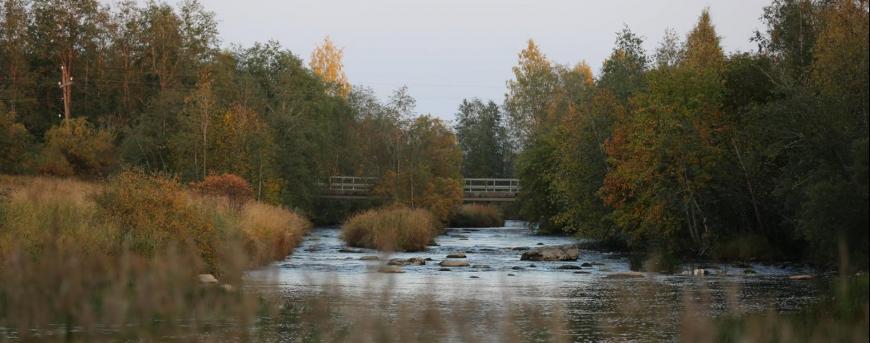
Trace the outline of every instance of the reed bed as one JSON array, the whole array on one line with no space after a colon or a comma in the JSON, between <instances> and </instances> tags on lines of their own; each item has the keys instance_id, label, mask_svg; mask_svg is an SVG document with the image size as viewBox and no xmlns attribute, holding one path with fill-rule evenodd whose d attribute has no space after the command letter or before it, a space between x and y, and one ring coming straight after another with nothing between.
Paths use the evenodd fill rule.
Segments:
<instances>
[{"instance_id":1,"label":"reed bed","mask_svg":"<svg viewBox=\"0 0 870 343\"><path fill-rule=\"evenodd\" d=\"M413 209L397 206L369 210L353 216L342 225L342 238L349 246L371 248L386 251L424 251L428 244L434 240L441 230L439 223L430 212L424 209Z\"/></svg>"}]
</instances>

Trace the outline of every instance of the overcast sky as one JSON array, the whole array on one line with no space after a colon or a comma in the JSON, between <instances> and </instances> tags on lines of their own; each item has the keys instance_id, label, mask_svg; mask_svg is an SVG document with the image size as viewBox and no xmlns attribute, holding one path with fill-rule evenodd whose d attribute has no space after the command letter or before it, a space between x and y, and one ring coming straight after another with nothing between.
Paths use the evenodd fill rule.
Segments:
<instances>
[{"instance_id":1,"label":"overcast sky","mask_svg":"<svg viewBox=\"0 0 870 343\"><path fill-rule=\"evenodd\" d=\"M585 59L597 74L603 60L611 51L616 33L625 25L645 38L647 50L654 50L666 28L674 28L683 38L692 27L703 9L708 6L726 52L755 50L755 45L748 40L754 31L762 26L759 20L763 8L771 0L708 1L670 0L645 1L611 0L604 1L496 0L202 0L205 6L216 13L223 45L238 44L249 47L253 42L274 39L307 61L312 50L327 34L344 52L344 70L352 84L371 86L381 98L387 96L395 89L406 84L417 101L417 112L433 114L448 120L452 119L460 101L467 97L491 99L501 104L504 98L506 80L512 78L511 67L517 63L517 54L531 37L552 61L569 65Z\"/></svg>"}]
</instances>

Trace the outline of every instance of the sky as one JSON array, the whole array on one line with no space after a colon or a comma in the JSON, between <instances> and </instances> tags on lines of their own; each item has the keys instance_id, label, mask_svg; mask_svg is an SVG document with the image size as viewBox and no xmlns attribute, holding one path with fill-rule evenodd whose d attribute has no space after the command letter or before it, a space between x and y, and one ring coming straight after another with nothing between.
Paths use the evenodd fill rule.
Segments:
<instances>
[{"instance_id":1,"label":"sky","mask_svg":"<svg viewBox=\"0 0 870 343\"><path fill-rule=\"evenodd\" d=\"M417 102L417 112L431 114L450 121L463 98L477 97L501 104L519 52L533 38L550 60L556 63L573 65L582 60L587 61L597 75L603 61L611 52L616 32L627 26L634 32L644 37L647 50L653 52L667 27L673 29L683 38L693 26L704 8L709 8L725 52L754 51L757 46L748 39L762 26L759 17L770 0L714 0L700 1L678 0L635 1L623 0L591 1L573 0L215 0L201 0L205 7L216 13L223 45L237 44L249 46L258 41L276 40L307 62L312 51L328 34L337 46L344 49L344 69L351 84L371 87L383 99L405 84Z\"/></svg>"}]
</instances>

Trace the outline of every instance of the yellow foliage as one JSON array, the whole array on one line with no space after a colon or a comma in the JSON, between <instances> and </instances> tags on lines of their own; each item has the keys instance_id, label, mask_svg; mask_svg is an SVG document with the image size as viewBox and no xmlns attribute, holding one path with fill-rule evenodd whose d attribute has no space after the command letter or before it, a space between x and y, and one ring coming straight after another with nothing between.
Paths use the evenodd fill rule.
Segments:
<instances>
[{"instance_id":1,"label":"yellow foliage","mask_svg":"<svg viewBox=\"0 0 870 343\"><path fill-rule=\"evenodd\" d=\"M313 72L328 84L334 87L333 95L344 97L348 96L350 92L350 86L343 70L343 65L342 60L343 54L343 50L336 47L327 35L321 45L315 48L311 55L309 65Z\"/></svg>"}]
</instances>

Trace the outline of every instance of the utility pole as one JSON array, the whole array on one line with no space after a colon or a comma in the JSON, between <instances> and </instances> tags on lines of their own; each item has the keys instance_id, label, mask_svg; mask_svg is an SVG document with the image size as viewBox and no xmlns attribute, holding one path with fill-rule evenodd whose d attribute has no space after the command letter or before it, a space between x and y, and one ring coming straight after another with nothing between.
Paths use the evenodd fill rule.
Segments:
<instances>
[{"instance_id":1,"label":"utility pole","mask_svg":"<svg viewBox=\"0 0 870 343\"><path fill-rule=\"evenodd\" d=\"M69 69L62 64L61 67L61 81L57 84L62 90L64 106L64 116L65 120L69 120L71 116L71 87L73 79L70 74Z\"/></svg>"}]
</instances>

